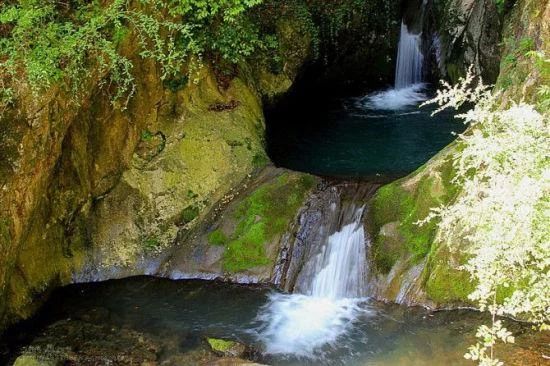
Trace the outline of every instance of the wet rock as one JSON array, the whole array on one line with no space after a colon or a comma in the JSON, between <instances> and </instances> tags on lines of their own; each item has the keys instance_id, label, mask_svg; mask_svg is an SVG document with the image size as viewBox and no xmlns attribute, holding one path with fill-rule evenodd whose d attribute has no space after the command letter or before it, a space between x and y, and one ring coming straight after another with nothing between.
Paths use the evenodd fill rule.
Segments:
<instances>
[{"instance_id":1,"label":"wet rock","mask_svg":"<svg viewBox=\"0 0 550 366\"><path fill-rule=\"evenodd\" d=\"M500 56L500 48L502 25L495 1L489 0L474 1L470 0L452 0L446 4L442 16L444 20L441 26L440 32L443 36L443 41L441 55L441 64L443 75L447 76L454 82L465 73L468 67L473 66L475 72L483 77L484 81L488 83L494 83L499 74Z\"/></svg>"},{"instance_id":2,"label":"wet rock","mask_svg":"<svg viewBox=\"0 0 550 366\"><path fill-rule=\"evenodd\" d=\"M323 181L309 198L304 207L291 234L284 237L286 241L281 245L282 249L277 263L277 267L274 273L273 282L285 290L292 292L309 293L311 281L315 274L317 267L307 260L321 252L330 235L336 232L341 225L352 222L357 209L365 205L378 185L367 183L346 182L334 183Z\"/></svg>"},{"instance_id":3,"label":"wet rock","mask_svg":"<svg viewBox=\"0 0 550 366\"><path fill-rule=\"evenodd\" d=\"M138 42L124 42L121 52L132 61L136 92L126 108L114 108L101 71L91 69L77 101L56 84L39 99L23 82L18 89L17 103L0 116L0 246L5 249L0 257L0 329L35 312L44 293L53 287L74 282L95 281L141 274L155 274L159 267L159 258L171 248L179 229L178 224L184 208L197 205L198 218L182 223L190 229L221 199L267 161L263 139L265 129L262 97L286 92L308 54L312 40L302 35L300 18L285 28L288 37L281 37L281 49L289 49L285 45L299 46L302 52L286 53L282 60L288 67L280 74L285 83L263 82L273 75L261 64L239 68L239 74L225 81L222 90L212 67L201 68L193 77L195 82L189 83L186 76L171 78L163 82L156 64L139 56ZM245 141L241 146L230 146L226 141ZM208 110L213 103L223 103L212 110Z\"/></svg>"},{"instance_id":4,"label":"wet rock","mask_svg":"<svg viewBox=\"0 0 550 366\"><path fill-rule=\"evenodd\" d=\"M257 363L243 359L237 358L223 358L204 364L204 366L268 366L266 365Z\"/></svg>"},{"instance_id":5,"label":"wet rock","mask_svg":"<svg viewBox=\"0 0 550 366\"><path fill-rule=\"evenodd\" d=\"M179 246L160 271L164 275L173 279L192 278L212 279L216 278L238 283L269 283L273 277L277 261L284 237L292 228L307 199L319 180L310 175L267 166L255 177L244 182L239 190L232 190L232 200L222 201L205 218L203 224L193 230L186 231L182 229L178 238Z\"/></svg>"}]
</instances>

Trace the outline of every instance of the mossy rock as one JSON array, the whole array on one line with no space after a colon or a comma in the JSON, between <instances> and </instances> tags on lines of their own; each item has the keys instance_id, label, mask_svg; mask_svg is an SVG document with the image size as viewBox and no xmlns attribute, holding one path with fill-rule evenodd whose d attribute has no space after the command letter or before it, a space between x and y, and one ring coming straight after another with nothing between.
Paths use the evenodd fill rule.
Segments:
<instances>
[{"instance_id":1,"label":"mossy rock","mask_svg":"<svg viewBox=\"0 0 550 366\"><path fill-rule=\"evenodd\" d=\"M210 245L225 245L226 242L227 244L228 238L220 229L216 229L216 230L208 234L207 238Z\"/></svg>"},{"instance_id":2,"label":"mossy rock","mask_svg":"<svg viewBox=\"0 0 550 366\"><path fill-rule=\"evenodd\" d=\"M271 181L260 186L242 201L233 213L233 217L237 223L227 242L223 260L224 269L230 272L239 272L250 268L270 264L270 259L266 254L265 246L275 238L283 234L287 228L306 198L306 194L312 189L316 181L314 177L302 174L284 173Z\"/></svg>"},{"instance_id":3,"label":"mossy rock","mask_svg":"<svg viewBox=\"0 0 550 366\"><path fill-rule=\"evenodd\" d=\"M411 294L413 301L426 301L436 306L471 304L467 297L474 289L474 284L470 282L468 274L459 268L467 261L460 253L464 250L465 242L459 238L443 238L439 236L437 219L422 223L434 208L449 204L460 194L460 187L454 183L455 172L452 161L452 155L461 149L456 142L446 148L430 161L409 176L384 186L379 189L372 199L368 219L369 230L372 234L371 254L376 272L383 277L391 272L397 263L407 263L406 271L424 262L421 274L416 280L418 293ZM399 289L405 284L392 282ZM451 241L454 249L450 248Z\"/></svg>"},{"instance_id":4,"label":"mossy rock","mask_svg":"<svg viewBox=\"0 0 550 366\"><path fill-rule=\"evenodd\" d=\"M199 216L200 211L198 207L194 205L192 205L187 207L182 211L181 216L181 220L180 220L182 224L187 224L189 223Z\"/></svg>"},{"instance_id":5,"label":"mossy rock","mask_svg":"<svg viewBox=\"0 0 550 366\"><path fill-rule=\"evenodd\" d=\"M431 162L436 167L427 165L418 169L413 175L384 186L379 189L371 201L370 222L374 237L372 252L377 269L383 273L388 273L399 258L408 256L412 257L413 263L417 263L430 253L437 229L437 220L432 220L426 223L420 224L430 213L432 209L449 202L456 196L458 189L452 181L454 174L454 170L450 156L440 157L438 162ZM390 226L392 231L388 233Z\"/></svg>"},{"instance_id":6,"label":"mossy rock","mask_svg":"<svg viewBox=\"0 0 550 366\"><path fill-rule=\"evenodd\" d=\"M14 366L54 366L58 364L58 362L54 361L50 361L41 359L36 356L30 355L20 355L15 361L13 365Z\"/></svg>"},{"instance_id":7,"label":"mossy rock","mask_svg":"<svg viewBox=\"0 0 550 366\"><path fill-rule=\"evenodd\" d=\"M243 355L246 351L246 346L238 342L234 341L217 338L212 338L208 337L206 340L210 347L213 352L220 356L225 357L239 357Z\"/></svg>"},{"instance_id":8,"label":"mossy rock","mask_svg":"<svg viewBox=\"0 0 550 366\"><path fill-rule=\"evenodd\" d=\"M431 254L427 265L425 285L426 294L432 301L438 304L473 304L468 298L468 295L474 291L475 285L469 273L458 268L468 260L458 252L451 252L446 244L440 244L435 253Z\"/></svg>"}]
</instances>

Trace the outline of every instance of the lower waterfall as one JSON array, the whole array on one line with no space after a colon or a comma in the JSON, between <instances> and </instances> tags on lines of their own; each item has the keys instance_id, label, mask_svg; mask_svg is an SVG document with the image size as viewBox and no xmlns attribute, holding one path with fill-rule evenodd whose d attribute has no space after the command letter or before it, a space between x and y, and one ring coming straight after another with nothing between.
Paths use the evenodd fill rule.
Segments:
<instances>
[{"instance_id":1,"label":"lower waterfall","mask_svg":"<svg viewBox=\"0 0 550 366\"><path fill-rule=\"evenodd\" d=\"M319 357L323 352L323 347L330 347L343 335L348 332L359 319L369 316L371 312L365 304L365 282L367 267L365 234L362 221L364 208L352 206L343 208L341 213L336 212L336 205L332 204L330 208L332 212L332 220L342 220L342 216L351 216L351 222L339 223L337 231L328 236L318 252L310 257L304 265L304 272L314 273L307 282L297 289L300 293L290 294L274 293L270 295L268 303L261 309L258 319L262 324L259 331L259 337L266 347L266 354L290 354L301 357Z\"/></svg>"},{"instance_id":2,"label":"lower waterfall","mask_svg":"<svg viewBox=\"0 0 550 366\"><path fill-rule=\"evenodd\" d=\"M364 294L365 284L366 266L365 235L362 221L361 221L363 209L361 208L356 210L355 217L353 222L344 226L340 231L336 232L329 237L327 244L315 259L315 271L317 274L313 279L310 290L308 294L314 297L318 297L334 299L347 298L359 298Z\"/></svg>"}]
</instances>

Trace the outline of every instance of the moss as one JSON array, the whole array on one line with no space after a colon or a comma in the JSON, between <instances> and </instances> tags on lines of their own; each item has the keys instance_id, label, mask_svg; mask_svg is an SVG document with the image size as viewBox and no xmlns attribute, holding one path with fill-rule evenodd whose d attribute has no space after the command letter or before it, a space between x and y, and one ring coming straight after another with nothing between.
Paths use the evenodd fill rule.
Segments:
<instances>
[{"instance_id":1,"label":"moss","mask_svg":"<svg viewBox=\"0 0 550 366\"><path fill-rule=\"evenodd\" d=\"M266 155L266 154L262 152L258 152L258 153L254 155L252 159L252 163L255 168L260 168L265 166L269 163L269 159Z\"/></svg>"},{"instance_id":2,"label":"moss","mask_svg":"<svg viewBox=\"0 0 550 366\"><path fill-rule=\"evenodd\" d=\"M186 224L194 220L199 214L199 209L198 207L194 205L189 205L191 206L188 206L182 211L181 216L181 222L182 224Z\"/></svg>"},{"instance_id":3,"label":"moss","mask_svg":"<svg viewBox=\"0 0 550 366\"><path fill-rule=\"evenodd\" d=\"M58 363L53 361L43 360L37 357L30 355L20 355L15 361L13 365L16 366L52 366Z\"/></svg>"},{"instance_id":4,"label":"moss","mask_svg":"<svg viewBox=\"0 0 550 366\"><path fill-rule=\"evenodd\" d=\"M219 229L216 229L216 230L210 233L207 238L210 245L225 245L226 242L227 244L228 239L226 235Z\"/></svg>"},{"instance_id":5,"label":"moss","mask_svg":"<svg viewBox=\"0 0 550 366\"><path fill-rule=\"evenodd\" d=\"M427 200L426 193L422 192L416 197L412 194L404 189L399 183L394 183L381 188L374 198L373 204L374 218L376 227L380 227L388 222L398 221L398 232L402 240L403 244L402 248L397 247L389 248L384 241L386 240L384 236L379 234L376 236L374 248L375 260L381 269L387 272L393 265L405 249L412 254L415 260L423 258L429 251L432 239L435 232L435 222L419 226L416 222L426 217L433 201Z\"/></svg>"},{"instance_id":6,"label":"moss","mask_svg":"<svg viewBox=\"0 0 550 366\"><path fill-rule=\"evenodd\" d=\"M426 218L431 209L447 203L458 193L458 187L451 182L454 176L454 170L451 159L447 158L439 166L437 171L428 171L425 165L413 174L412 178L397 181L380 188L371 201L371 217L375 235L372 249L373 257L377 269L384 273L388 273L399 258L407 254L412 255L413 263L417 263L430 252L437 228L437 221L433 220L420 226L418 222ZM380 230L386 228L388 223L397 223L396 232L385 233ZM408 181L416 178L415 184L409 188Z\"/></svg>"},{"instance_id":7,"label":"moss","mask_svg":"<svg viewBox=\"0 0 550 366\"><path fill-rule=\"evenodd\" d=\"M215 338L207 338L207 342L214 351L223 352L221 353L226 352L228 351L236 345L236 342Z\"/></svg>"},{"instance_id":8,"label":"moss","mask_svg":"<svg viewBox=\"0 0 550 366\"><path fill-rule=\"evenodd\" d=\"M149 250L153 250L157 249L160 245L160 242L158 238L154 237L149 237L142 241L144 249Z\"/></svg>"},{"instance_id":9,"label":"moss","mask_svg":"<svg viewBox=\"0 0 550 366\"><path fill-rule=\"evenodd\" d=\"M186 194L188 199L194 199L198 197L198 196L199 195L192 191L194 190L189 189Z\"/></svg>"},{"instance_id":10,"label":"moss","mask_svg":"<svg viewBox=\"0 0 550 366\"><path fill-rule=\"evenodd\" d=\"M455 303L468 304L472 302L467 297L475 290L475 283L472 282L470 274L457 268L450 266L449 258L449 254L445 249L444 252L437 255L438 261L431 269L428 280L425 285L426 293L431 300L439 304L451 304ZM464 259L459 262L466 262Z\"/></svg>"},{"instance_id":11,"label":"moss","mask_svg":"<svg viewBox=\"0 0 550 366\"><path fill-rule=\"evenodd\" d=\"M141 136L140 136L142 141L151 141L154 135L151 131L147 130L143 130L145 131L142 131Z\"/></svg>"},{"instance_id":12,"label":"moss","mask_svg":"<svg viewBox=\"0 0 550 366\"><path fill-rule=\"evenodd\" d=\"M176 92L184 88L184 87L188 85L189 79L187 75L182 74L180 75L173 76L168 78L163 81L163 85L168 89L173 92Z\"/></svg>"},{"instance_id":13,"label":"moss","mask_svg":"<svg viewBox=\"0 0 550 366\"><path fill-rule=\"evenodd\" d=\"M0 218L0 246L3 250L7 250L8 246L8 244L11 240L10 229L10 222L8 219L4 218Z\"/></svg>"},{"instance_id":14,"label":"moss","mask_svg":"<svg viewBox=\"0 0 550 366\"><path fill-rule=\"evenodd\" d=\"M549 32L547 27L541 26L546 22L543 2L533 1L524 1L515 5L506 23L504 30L503 55L500 67L500 74L495 86L503 92L501 100L507 103L521 100L528 103L536 104L541 110L545 110L545 105L541 98L540 90L541 86L547 85L550 80L550 76L538 70L537 63L533 58L530 51L539 50L548 53L545 40L548 39Z\"/></svg>"},{"instance_id":15,"label":"moss","mask_svg":"<svg viewBox=\"0 0 550 366\"><path fill-rule=\"evenodd\" d=\"M283 233L286 229L304 200L307 192L312 188L315 181L314 177L285 173L274 180L261 186L254 191L239 205L234 214L238 223L233 233L230 237L224 256L224 268L231 272L242 271L256 266L269 264L269 260L265 251L265 246L269 241Z\"/></svg>"}]
</instances>

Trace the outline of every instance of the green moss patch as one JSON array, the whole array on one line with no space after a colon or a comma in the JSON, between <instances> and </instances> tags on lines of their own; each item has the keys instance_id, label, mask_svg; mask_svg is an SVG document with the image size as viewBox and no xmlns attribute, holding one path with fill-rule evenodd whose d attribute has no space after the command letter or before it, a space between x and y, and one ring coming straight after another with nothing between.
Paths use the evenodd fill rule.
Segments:
<instances>
[{"instance_id":1,"label":"green moss patch","mask_svg":"<svg viewBox=\"0 0 550 366\"><path fill-rule=\"evenodd\" d=\"M372 248L373 257L378 270L384 273L389 272L397 260L406 253L411 254L414 262L418 262L430 252L438 224L435 220L419 226L418 222L426 218L432 209L450 201L457 193L457 187L451 183L454 172L450 158L440 166L437 174L428 174L423 171L425 167L420 168L416 175L423 174L413 188L409 189L405 188L402 180L397 181L380 188L373 198L371 205L371 217L375 235ZM384 235L379 230L389 223L396 223L397 227L395 235Z\"/></svg>"},{"instance_id":2,"label":"green moss patch","mask_svg":"<svg viewBox=\"0 0 550 366\"><path fill-rule=\"evenodd\" d=\"M207 341L211 348L215 351L221 352L225 352L229 350L236 345L236 342L215 338L207 338Z\"/></svg>"},{"instance_id":3,"label":"green moss patch","mask_svg":"<svg viewBox=\"0 0 550 366\"><path fill-rule=\"evenodd\" d=\"M186 224L194 220L199 214L199 208L196 206L192 205L187 207L182 211L181 216L181 220L180 220L182 224Z\"/></svg>"},{"instance_id":4,"label":"green moss patch","mask_svg":"<svg viewBox=\"0 0 550 366\"><path fill-rule=\"evenodd\" d=\"M450 265L452 254L444 247L438 251L437 255L433 255L428 265L430 269L428 278L425 285L426 293L431 300L439 304L454 304L452 303L468 304L472 302L467 297L475 290L475 283L473 282L469 273ZM465 263L467 259L463 257L457 260L457 264L461 265Z\"/></svg>"},{"instance_id":5,"label":"green moss patch","mask_svg":"<svg viewBox=\"0 0 550 366\"><path fill-rule=\"evenodd\" d=\"M207 238L210 245L225 245L226 242L227 244L228 239L226 235L219 229L218 229L208 234Z\"/></svg>"},{"instance_id":6,"label":"green moss patch","mask_svg":"<svg viewBox=\"0 0 550 366\"><path fill-rule=\"evenodd\" d=\"M257 266L269 264L269 259L266 255L265 244L285 231L301 206L307 193L314 185L315 179L310 176L285 173L272 181L261 186L254 191L239 205L234 213L234 218L238 222L233 233L229 238L224 255L224 269L230 272L237 272Z\"/></svg>"},{"instance_id":7,"label":"green moss patch","mask_svg":"<svg viewBox=\"0 0 550 366\"><path fill-rule=\"evenodd\" d=\"M161 242L160 241L157 237L152 236L147 238L142 241L143 248L148 251L156 250L157 249L161 246Z\"/></svg>"}]
</instances>

